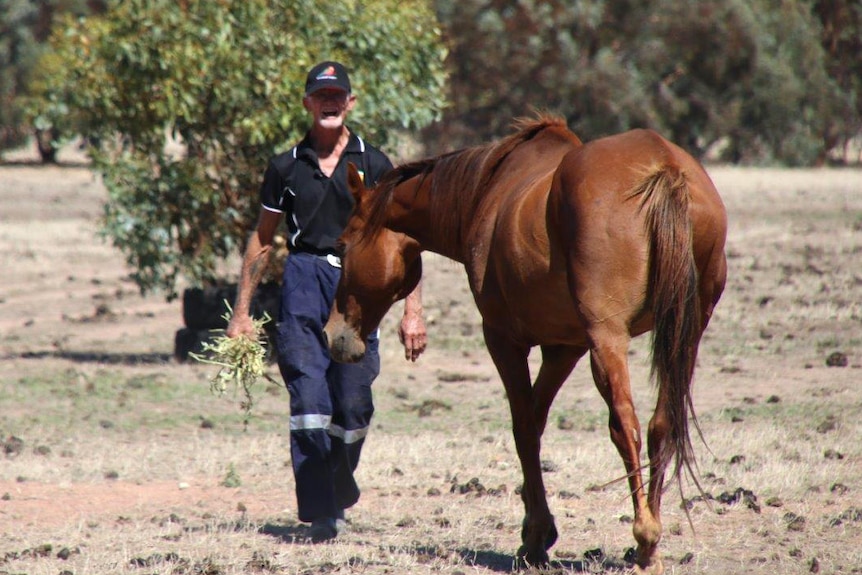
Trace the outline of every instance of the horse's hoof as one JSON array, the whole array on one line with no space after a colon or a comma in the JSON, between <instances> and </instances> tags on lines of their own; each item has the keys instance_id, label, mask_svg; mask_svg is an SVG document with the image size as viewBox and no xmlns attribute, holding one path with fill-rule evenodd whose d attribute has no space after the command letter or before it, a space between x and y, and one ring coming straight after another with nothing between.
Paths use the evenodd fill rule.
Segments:
<instances>
[{"instance_id":1,"label":"horse's hoof","mask_svg":"<svg viewBox=\"0 0 862 575\"><path fill-rule=\"evenodd\" d=\"M551 523L545 536L544 541L544 549L547 550L551 548L556 542L558 538L558 532L552 517L551 518ZM526 543L528 538L526 520L522 521L521 539L522 543ZM522 549L526 548L522 545Z\"/></svg>"},{"instance_id":2,"label":"horse's hoof","mask_svg":"<svg viewBox=\"0 0 862 575\"><path fill-rule=\"evenodd\" d=\"M524 546L519 547L514 566L515 570L521 570L533 568L541 568L549 566L549 557L546 551L544 550L536 552L535 550L529 550Z\"/></svg>"}]
</instances>

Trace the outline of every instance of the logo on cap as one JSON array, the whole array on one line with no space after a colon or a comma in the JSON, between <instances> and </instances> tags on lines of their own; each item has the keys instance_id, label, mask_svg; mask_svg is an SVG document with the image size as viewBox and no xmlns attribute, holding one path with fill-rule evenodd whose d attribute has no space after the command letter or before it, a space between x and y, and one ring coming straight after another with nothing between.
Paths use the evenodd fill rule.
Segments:
<instances>
[{"instance_id":1,"label":"logo on cap","mask_svg":"<svg viewBox=\"0 0 862 575\"><path fill-rule=\"evenodd\" d=\"M317 80L337 80L337 76L336 71L334 67L330 65L320 72L315 78Z\"/></svg>"}]
</instances>

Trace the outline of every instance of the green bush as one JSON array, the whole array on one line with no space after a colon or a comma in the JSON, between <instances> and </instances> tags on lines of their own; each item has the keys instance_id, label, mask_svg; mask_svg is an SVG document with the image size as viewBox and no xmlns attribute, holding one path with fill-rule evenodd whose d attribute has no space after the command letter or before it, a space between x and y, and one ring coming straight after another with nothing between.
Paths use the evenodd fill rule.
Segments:
<instances>
[{"instance_id":1,"label":"green bush","mask_svg":"<svg viewBox=\"0 0 862 575\"><path fill-rule=\"evenodd\" d=\"M423 127L438 116L444 104L444 49L433 12L420 0L382 0L331 3L315 0L222 2L159 0L124 0L112 2L102 17L66 21L53 35L53 50L41 63L36 93L30 105L37 122L89 139L94 168L102 175L110 197L104 211L103 232L125 255L141 291L162 290L172 299L180 276L198 285L218 280L217 263L241 250L258 211L257 188L268 157L297 140L308 127L301 101L306 70L318 60L334 58L347 64L360 102L350 124L372 142L392 150L401 131Z\"/></svg>"}]
</instances>

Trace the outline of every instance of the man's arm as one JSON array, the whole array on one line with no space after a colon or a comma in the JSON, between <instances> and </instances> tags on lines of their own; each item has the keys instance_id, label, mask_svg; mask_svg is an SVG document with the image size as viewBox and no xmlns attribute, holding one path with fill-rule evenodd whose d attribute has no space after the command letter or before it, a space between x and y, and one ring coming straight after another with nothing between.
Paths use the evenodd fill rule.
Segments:
<instances>
[{"instance_id":1,"label":"man's arm","mask_svg":"<svg viewBox=\"0 0 862 575\"><path fill-rule=\"evenodd\" d=\"M426 327L423 316L421 289L422 284L421 279L416 287L405 299L404 312L399 329L399 338L404 347L406 360L414 361L425 351L427 343Z\"/></svg>"},{"instance_id":2,"label":"man's arm","mask_svg":"<svg viewBox=\"0 0 862 575\"><path fill-rule=\"evenodd\" d=\"M267 267L268 259L273 248L273 242L276 230L281 221L282 215L262 208L257 225L251 235L244 255L236 299L233 308L233 314L226 331L227 337L235 337L243 334L253 338L256 334L250 312L251 302L255 291L258 286Z\"/></svg>"}]
</instances>

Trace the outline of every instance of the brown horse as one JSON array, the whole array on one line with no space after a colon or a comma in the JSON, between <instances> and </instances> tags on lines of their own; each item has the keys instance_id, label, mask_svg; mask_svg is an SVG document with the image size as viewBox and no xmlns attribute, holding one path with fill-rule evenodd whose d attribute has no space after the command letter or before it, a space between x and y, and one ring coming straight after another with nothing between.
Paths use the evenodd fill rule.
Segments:
<instances>
[{"instance_id":1,"label":"brown horse","mask_svg":"<svg viewBox=\"0 0 862 575\"><path fill-rule=\"evenodd\" d=\"M518 558L531 565L545 564L557 533L546 499L540 464L540 441L554 397L580 358L589 351L594 382L609 408L610 436L624 462L635 511L633 532L638 545L637 568L654 574L664 571L657 548L661 535L660 508L665 472L672 460L676 479L694 464L688 424L693 414L690 389L699 342L726 282L726 211L712 182L696 159L650 130L636 130L582 144L562 120L545 117L521 124L517 132L499 142L397 167L373 190L365 190L355 169L349 179L357 205L341 239L345 253L342 275L326 332L333 359L355 362L364 352L364 337L377 326L392 304L412 290L421 276L421 252L428 249L464 264L475 301L482 315L485 342L505 386L512 416L514 437L523 472L525 515ZM641 430L633 405L627 360L630 338L653 330L652 369L658 388L656 408L648 426L649 490L645 490L641 472ZM541 346L542 366L532 386L527 359L531 347Z\"/></svg>"}]
</instances>

